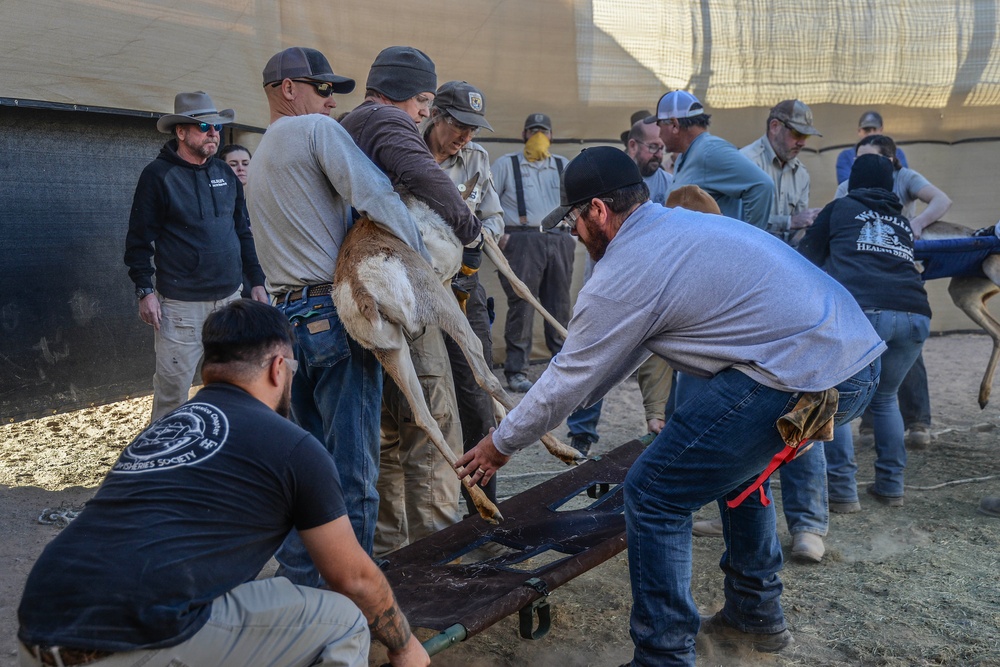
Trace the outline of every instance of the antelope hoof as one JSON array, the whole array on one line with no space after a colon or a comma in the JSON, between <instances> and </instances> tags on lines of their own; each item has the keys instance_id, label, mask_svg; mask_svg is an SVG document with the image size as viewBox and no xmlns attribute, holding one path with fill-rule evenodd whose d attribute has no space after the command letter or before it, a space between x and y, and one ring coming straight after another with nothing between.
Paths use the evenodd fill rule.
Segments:
<instances>
[{"instance_id":1,"label":"antelope hoof","mask_svg":"<svg viewBox=\"0 0 1000 667\"><path fill-rule=\"evenodd\" d=\"M541 437L541 441L548 451L557 458L568 465L575 465L585 461L587 457L583 456L577 449L563 443L549 433Z\"/></svg>"},{"instance_id":2,"label":"antelope hoof","mask_svg":"<svg viewBox=\"0 0 1000 667\"><path fill-rule=\"evenodd\" d=\"M467 488L474 503L481 517L486 521L495 525L504 520L503 516L496 506L490 501L481 487L477 486Z\"/></svg>"},{"instance_id":3,"label":"antelope hoof","mask_svg":"<svg viewBox=\"0 0 1000 667\"><path fill-rule=\"evenodd\" d=\"M979 397L978 402L981 409L985 409L989 401L990 394L990 390L988 388L981 391Z\"/></svg>"}]
</instances>

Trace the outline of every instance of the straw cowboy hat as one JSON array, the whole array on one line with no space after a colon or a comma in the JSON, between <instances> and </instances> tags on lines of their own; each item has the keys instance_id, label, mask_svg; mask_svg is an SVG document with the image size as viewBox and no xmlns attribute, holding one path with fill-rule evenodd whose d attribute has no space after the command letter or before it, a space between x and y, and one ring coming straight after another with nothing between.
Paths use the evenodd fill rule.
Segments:
<instances>
[{"instance_id":1,"label":"straw cowboy hat","mask_svg":"<svg viewBox=\"0 0 1000 667\"><path fill-rule=\"evenodd\" d=\"M233 109L226 109L219 112L206 92L198 91L191 93L179 93L175 96L174 105L174 113L165 115L158 119L156 127L160 133L171 134L175 125L191 123L228 124L235 121L235 113Z\"/></svg>"}]
</instances>

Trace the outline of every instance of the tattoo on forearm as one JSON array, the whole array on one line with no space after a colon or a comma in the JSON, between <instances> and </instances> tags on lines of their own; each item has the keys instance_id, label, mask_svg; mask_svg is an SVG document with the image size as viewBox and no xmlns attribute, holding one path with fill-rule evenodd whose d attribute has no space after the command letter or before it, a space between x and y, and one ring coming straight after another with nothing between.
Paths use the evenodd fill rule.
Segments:
<instances>
[{"instance_id":1,"label":"tattoo on forearm","mask_svg":"<svg viewBox=\"0 0 1000 667\"><path fill-rule=\"evenodd\" d=\"M399 608L390 589L388 593L391 605L375 615L369 626L372 635L381 642L391 651L400 650L406 646L411 636L411 631L407 620Z\"/></svg>"}]
</instances>

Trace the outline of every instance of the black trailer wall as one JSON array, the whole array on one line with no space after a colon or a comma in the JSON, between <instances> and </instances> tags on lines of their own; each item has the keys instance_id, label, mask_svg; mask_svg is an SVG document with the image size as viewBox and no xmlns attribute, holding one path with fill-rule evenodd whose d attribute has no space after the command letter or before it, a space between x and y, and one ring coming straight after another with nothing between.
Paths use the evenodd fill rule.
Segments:
<instances>
[{"instance_id":1,"label":"black trailer wall","mask_svg":"<svg viewBox=\"0 0 1000 667\"><path fill-rule=\"evenodd\" d=\"M153 369L153 331L139 320L133 288L122 259L127 222L137 177L168 137L155 131L155 119L102 113L0 106L0 361L0 416L4 423L150 392Z\"/></svg>"}]
</instances>

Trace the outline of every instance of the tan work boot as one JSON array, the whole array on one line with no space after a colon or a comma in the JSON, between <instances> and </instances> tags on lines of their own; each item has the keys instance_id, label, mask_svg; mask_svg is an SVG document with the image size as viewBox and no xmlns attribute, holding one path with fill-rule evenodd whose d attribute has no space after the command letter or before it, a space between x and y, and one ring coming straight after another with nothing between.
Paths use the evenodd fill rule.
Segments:
<instances>
[{"instance_id":1,"label":"tan work boot","mask_svg":"<svg viewBox=\"0 0 1000 667\"><path fill-rule=\"evenodd\" d=\"M932 438L928 424L912 424L904 437L905 445L908 449L917 450L926 449L930 444Z\"/></svg>"},{"instance_id":2,"label":"tan work boot","mask_svg":"<svg viewBox=\"0 0 1000 667\"><path fill-rule=\"evenodd\" d=\"M800 532L792 534L792 545L791 554L796 560L817 563L821 561L825 553L825 546L821 536L810 532Z\"/></svg>"},{"instance_id":3,"label":"tan work boot","mask_svg":"<svg viewBox=\"0 0 1000 667\"><path fill-rule=\"evenodd\" d=\"M706 521L694 521L692 531L693 535L701 537L723 537L723 526L721 517L715 519Z\"/></svg>"}]
</instances>

